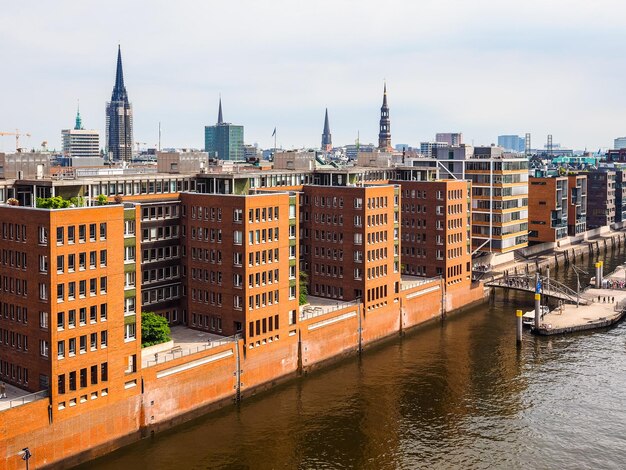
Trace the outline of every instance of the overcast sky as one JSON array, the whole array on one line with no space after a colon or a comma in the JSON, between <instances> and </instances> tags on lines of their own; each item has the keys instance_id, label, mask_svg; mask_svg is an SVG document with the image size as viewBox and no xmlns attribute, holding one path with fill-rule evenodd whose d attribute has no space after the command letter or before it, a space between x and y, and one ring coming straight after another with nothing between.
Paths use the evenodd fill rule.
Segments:
<instances>
[{"instance_id":1,"label":"overcast sky","mask_svg":"<svg viewBox=\"0 0 626 470\"><path fill-rule=\"evenodd\" d=\"M216 123L218 98L221 92L225 121L245 125L245 142L273 147L272 130L278 127L278 143L286 147L319 146L325 106L328 110L334 145L353 143L358 132L362 143L376 142L383 81L387 79L393 144L432 140L436 132L463 131L467 143L488 144L497 141L497 135L532 132L533 147L544 145L548 132L553 134L555 142L574 149L608 147L615 137L626 135L626 26L626 3L622 1L535 0L513 1L348 0L158 1L16 1L2 0L0 18L0 131L22 130L33 134L24 144L37 147L44 140L59 149L61 128L73 127L78 99L85 128L99 129L104 137L105 107L114 83L117 43L121 43L126 87L134 109L135 140L154 146L158 138L158 121L162 123L163 147L203 147L203 126ZM0 137L0 150L12 151L15 143L12 137Z\"/></svg>"}]
</instances>

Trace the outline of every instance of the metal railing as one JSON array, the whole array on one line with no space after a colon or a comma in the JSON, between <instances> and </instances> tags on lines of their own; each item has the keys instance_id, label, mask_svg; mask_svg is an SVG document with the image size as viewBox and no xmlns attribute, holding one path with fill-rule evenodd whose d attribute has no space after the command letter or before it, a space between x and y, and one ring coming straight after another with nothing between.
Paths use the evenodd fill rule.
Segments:
<instances>
[{"instance_id":1,"label":"metal railing","mask_svg":"<svg viewBox=\"0 0 626 470\"><path fill-rule=\"evenodd\" d=\"M436 277L426 278L421 278L414 280L407 281L401 280L400 285L400 291L411 289L415 287L436 281L438 281L441 279L441 275Z\"/></svg>"},{"instance_id":2,"label":"metal railing","mask_svg":"<svg viewBox=\"0 0 626 470\"><path fill-rule=\"evenodd\" d=\"M336 304L321 305L315 306L312 305L303 307L300 312L300 320L304 320L313 318L346 308L358 306L360 302L356 300L354 301L337 301Z\"/></svg>"},{"instance_id":3,"label":"metal railing","mask_svg":"<svg viewBox=\"0 0 626 470\"><path fill-rule=\"evenodd\" d=\"M586 304L588 301L580 296L581 292L578 293L567 286L551 278L549 279L544 276L540 276L541 284L541 295L549 296L576 303ZM535 285L536 279L534 275L515 275L511 276L505 276L497 279L493 279L485 285L489 287L500 287L531 292L535 292Z\"/></svg>"},{"instance_id":4,"label":"metal railing","mask_svg":"<svg viewBox=\"0 0 626 470\"><path fill-rule=\"evenodd\" d=\"M45 398L49 396L49 390L43 390L38 392L33 393L9 400L8 402L0 402L0 410L13 408L19 406Z\"/></svg>"},{"instance_id":5,"label":"metal railing","mask_svg":"<svg viewBox=\"0 0 626 470\"><path fill-rule=\"evenodd\" d=\"M170 350L154 353L154 358L146 360L144 367L150 367L180 358L208 350L218 346L230 343L235 343L240 336L238 335L234 335L229 337L225 337L217 340L210 340L197 346L184 348L175 345Z\"/></svg>"}]
</instances>

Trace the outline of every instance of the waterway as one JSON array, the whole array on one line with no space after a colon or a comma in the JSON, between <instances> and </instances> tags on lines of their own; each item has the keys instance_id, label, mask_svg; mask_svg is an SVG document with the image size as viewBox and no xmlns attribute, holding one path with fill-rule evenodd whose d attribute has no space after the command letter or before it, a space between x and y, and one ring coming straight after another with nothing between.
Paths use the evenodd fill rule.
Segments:
<instances>
[{"instance_id":1,"label":"waterway","mask_svg":"<svg viewBox=\"0 0 626 470\"><path fill-rule=\"evenodd\" d=\"M626 456L626 322L608 330L558 337L535 337L525 332L523 347L517 350L515 340L515 308L532 309L531 294L497 294L492 303L454 316L368 350L360 357L353 357L216 412L123 449L81 467L89 470L152 469L407 469L419 468L464 469L587 469L625 468ZM575 289L576 277L572 269L561 268L552 274ZM613 252L605 258L606 273L625 260L626 254ZM593 261L578 265L593 275ZM581 275L581 282L587 282L590 276Z\"/></svg>"}]
</instances>

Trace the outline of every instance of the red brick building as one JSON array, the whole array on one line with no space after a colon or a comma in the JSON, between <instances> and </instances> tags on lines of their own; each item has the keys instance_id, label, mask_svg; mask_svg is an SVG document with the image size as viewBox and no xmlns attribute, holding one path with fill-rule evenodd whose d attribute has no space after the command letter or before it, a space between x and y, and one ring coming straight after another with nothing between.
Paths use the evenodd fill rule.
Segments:
<instances>
[{"instance_id":1,"label":"red brick building","mask_svg":"<svg viewBox=\"0 0 626 470\"><path fill-rule=\"evenodd\" d=\"M567 237L568 227L568 177L564 176L529 177L529 241L534 243L555 242Z\"/></svg>"}]
</instances>

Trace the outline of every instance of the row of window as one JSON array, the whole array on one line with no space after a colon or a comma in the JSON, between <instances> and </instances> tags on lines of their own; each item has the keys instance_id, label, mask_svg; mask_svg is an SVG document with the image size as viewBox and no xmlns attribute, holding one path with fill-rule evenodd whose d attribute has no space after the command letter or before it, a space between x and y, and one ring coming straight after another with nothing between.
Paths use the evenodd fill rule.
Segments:
<instances>
[{"instance_id":1,"label":"row of window","mask_svg":"<svg viewBox=\"0 0 626 470\"><path fill-rule=\"evenodd\" d=\"M180 258L180 246L164 246L166 247L143 249L142 253L143 255L142 260L142 264L147 263L156 262L166 260Z\"/></svg>"},{"instance_id":2,"label":"row of window","mask_svg":"<svg viewBox=\"0 0 626 470\"><path fill-rule=\"evenodd\" d=\"M89 252L82 252L78 253L78 270L82 271L87 269L87 265L91 269L97 269L99 260L99 267L105 267L107 264L107 250L100 250L99 252L94 250ZM76 271L76 254L70 254L66 255L57 255L56 272L60 274L67 272L71 273ZM39 260L40 272L44 273L48 271L48 258L44 255L40 255Z\"/></svg>"},{"instance_id":3,"label":"row of window","mask_svg":"<svg viewBox=\"0 0 626 470\"><path fill-rule=\"evenodd\" d=\"M69 338L67 341L63 340L57 342L57 359L64 359L67 353L68 357L74 357L77 353L77 338L78 340L79 354L85 354L88 349L88 339L89 341L89 350L94 351L98 350L98 338L99 340L100 349L106 349L108 345L108 330L102 330L98 336L98 332L94 332L89 335L89 340L87 335L82 335L78 337ZM66 349L66 342L67 344L67 352Z\"/></svg>"},{"instance_id":4,"label":"row of window","mask_svg":"<svg viewBox=\"0 0 626 470\"><path fill-rule=\"evenodd\" d=\"M280 326L279 319L279 315L277 314L275 315L249 322L249 326L248 335L249 339L260 335L273 332L274 330L278 330Z\"/></svg>"},{"instance_id":5,"label":"row of window","mask_svg":"<svg viewBox=\"0 0 626 470\"><path fill-rule=\"evenodd\" d=\"M279 303L279 290L270 290L270 291L258 294L248 296L248 309L250 310L262 308L268 306Z\"/></svg>"},{"instance_id":6,"label":"row of window","mask_svg":"<svg viewBox=\"0 0 626 470\"><path fill-rule=\"evenodd\" d=\"M191 295L192 301L203 302L206 304L221 306L223 297L221 292L218 292L200 289L192 288L191 291Z\"/></svg>"},{"instance_id":7,"label":"row of window","mask_svg":"<svg viewBox=\"0 0 626 470\"><path fill-rule=\"evenodd\" d=\"M180 298L180 285L176 284L177 285L172 285L161 287L144 290L142 290L142 301L143 305L147 305L162 302L168 300L172 300Z\"/></svg>"},{"instance_id":8,"label":"row of window","mask_svg":"<svg viewBox=\"0 0 626 470\"><path fill-rule=\"evenodd\" d=\"M105 222L99 224L99 231L98 228L98 224L94 223L89 224L88 229L89 237L89 241L94 242L99 234L99 240L106 240L107 236L107 223ZM63 245L66 241L65 235L66 233L64 225L56 228L56 241L57 245ZM76 226L72 225L67 226L67 244L73 244L76 240ZM84 243L87 239L87 224L80 224L78 227L78 239L79 243Z\"/></svg>"},{"instance_id":9,"label":"row of window","mask_svg":"<svg viewBox=\"0 0 626 470\"><path fill-rule=\"evenodd\" d=\"M101 303L98 309L98 305L92 305L88 307L82 307L78 309L78 318L76 309L70 309L66 312L62 311L57 312L56 326L58 331L62 331L67 328L71 329L77 326L85 326L89 321L89 324L96 324L98 321L103 322L107 321L108 313L108 303ZM44 329L48 328L48 312L40 312L40 327Z\"/></svg>"},{"instance_id":10,"label":"row of window","mask_svg":"<svg viewBox=\"0 0 626 470\"><path fill-rule=\"evenodd\" d=\"M180 273L179 266L175 265L156 269L143 270L142 283L146 283L159 282L161 281L179 279ZM195 269L192 269L192 278L196 279L195 278L194 274ZM135 273L127 273L127 279L129 274L133 274L133 278ZM134 278L132 284L134 286ZM128 281L126 285L130 285Z\"/></svg>"},{"instance_id":11,"label":"row of window","mask_svg":"<svg viewBox=\"0 0 626 470\"><path fill-rule=\"evenodd\" d=\"M28 293L28 284L26 280L7 276L2 276L2 285L1 287L3 292L13 294L20 296L27 297Z\"/></svg>"},{"instance_id":12,"label":"row of window","mask_svg":"<svg viewBox=\"0 0 626 470\"><path fill-rule=\"evenodd\" d=\"M325 297L335 298L342 299L344 294L343 291L343 287L335 285L328 285L324 284L314 283L313 286L313 291L314 295Z\"/></svg>"},{"instance_id":13,"label":"row of window","mask_svg":"<svg viewBox=\"0 0 626 470\"><path fill-rule=\"evenodd\" d=\"M26 270L27 268L27 253L19 251L3 249L1 261L3 266L14 267L19 269Z\"/></svg>"},{"instance_id":14,"label":"row of window","mask_svg":"<svg viewBox=\"0 0 626 470\"><path fill-rule=\"evenodd\" d=\"M4 379L4 380L19 384L28 385L29 377L29 372L28 368L22 366L8 361L0 361L0 378Z\"/></svg>"},{"instance_id":15,"label":"row of window","mask_svg":"<svg viewBox=\"0 0 626 470\"><path fill-rule=\"evenodd\" d=\"M142 241L156 241L161 240L174 239L179 238L179 226L176 225L172 226L142 228ZM221 240L221 233L220 238Z\"/></svg>"},{"instance_id":16,"label":"row of window","mask_svg":"<svg viewBox=\"0 0 626 470\"><path fill-rule=\"evenodd\" d=\"M6 302L0 302L0 314L7 320L15 321L19 323L28 324L28 312L27 307L23 307L20 305L11 304Z\"/></svg>"},{"instance_id":17,"label":"row of window","mask_svg":"<svg viewBox=\"0 0 626 470\"><path fill-rule=\"evenodd\" d=\"M75 300L77 293L79 298L86 298L87 294L87 280L79 280L78 283L78 293L76 288L77 284L74 280L66 284L62 283L57 284L57 291L56 296L57 302L70 301ZM98 292L102 295L107 294L107 282L108 278L105 276L99 277L99 291L98 288L98 278L93 278L89 279L89 296L96 296Z\"/></svg>"},{"instance_id":18,"label":"row of window","mask_svg":"<svg viewBox=\"0 0 626 470\"><path fill-rule=\"evenodd\" d=\"M4 328L0 328L0 345L4 345L21 351L28 351L28 337L27 335L12 331Z\"/></svg>"},{"instance_id":19,"label":"row of window","mask_svg":"<svg viewBox=\"0 0 626 470\"><path fill-rule=\"evenodd\" d=\"M27 242L27 234L26 225L22 224L18 224L3 222L2 225L2 238L5 240L11 240L23 242Z\"/></svg>"},{"instance_id":20,"label":"row of window","mask_svg":"<svg viewBox=\"0 0 626 470\"><path fill-rule=\"evenodd\" d=\"M222 332L222 320L221 316L217 315L213 315L192 313L192 326L218 332ZM238 331L241 329L240 326Z\"/></svg>"},{"instance_id":21,"label":"row of window","mask_svg":"<svg viewBox=\"0 0 626 470\"><path fill-rule=\"evenodd\" d=\"M64 394L69 391L75 391L89 386L89 381L92 385L96 385L100 382L108 382L108 363L104 362L99 365L98 364L90 366L90 368L83 368L78 371L72 371L66 374L59 374L57 380L57 388L59 394Z\"/></svg>"},{"instance_id":22,"label":"row of window","mask_svg":"<svg viewBox=\"0 0 626 470\"><path fill-rule=\"evenodd\" d=\"M164 205L160 205L152 206L144 206L142 209L142 220L153 220L175 218L179 217L179 204L170 204Z\"/></svg>"}]
</instances>

